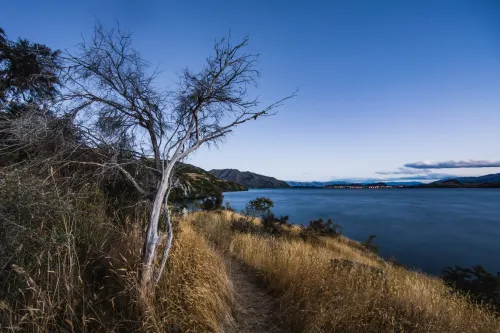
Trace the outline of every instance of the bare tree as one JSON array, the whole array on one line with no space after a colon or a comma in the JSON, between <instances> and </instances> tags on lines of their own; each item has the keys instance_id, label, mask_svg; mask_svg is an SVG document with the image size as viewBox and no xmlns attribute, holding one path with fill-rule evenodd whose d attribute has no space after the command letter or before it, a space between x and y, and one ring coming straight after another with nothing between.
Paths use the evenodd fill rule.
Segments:
<instances>
[{"instance_id":1,"label":"bare tree","mask_svg":"<svg viewBox=\"0 0 500 333\"><path fill-rule=\"evenodd\" d=\"M256 55L242 52L248 42L248 37L233 45L228 37L215 43L213 52L200 72L196 73L186 69L180 75L176 91L159 91L155 86L157 75L131 46L131 36L118 30L107 31L97 24L93 39L89 42L81 42L77 53L66 53L66 60L68 64L66 101L73 103L88 134L88 140L97 147L102 147L113 152L111 161L99 165L120 170L139 192L152 200L152 207L144 243L141 279L144 287L149 290L161 277L171 244L172 236L172 226L167 204L168 194L174 185L172 178L174 166L205 143L219 143L239 125L254 119L275 114L273 110L296 93L286 97L264 108L255 110L259 104L257 100L248 98L247 88L255 83L260 73L255 69ZM145 188L133 173L122 164L120 158L124 152L138 161L151 161L149 168L157 175L157 181L152 188ZM167 231L166 244L160 266L155 265L158 259L157 249L161 241L159 235L159 224L162 207L167 217Z\"/></svg>"}]
</instances>

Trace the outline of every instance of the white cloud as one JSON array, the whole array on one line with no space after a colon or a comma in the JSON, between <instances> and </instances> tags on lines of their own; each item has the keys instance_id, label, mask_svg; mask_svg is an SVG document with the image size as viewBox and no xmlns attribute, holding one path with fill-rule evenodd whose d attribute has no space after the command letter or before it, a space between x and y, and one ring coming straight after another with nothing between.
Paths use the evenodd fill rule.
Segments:
<instances>
[{"instance_id":1,"label":"white cloud","mask_svg":"<svg viewBox=\"0 0 500 333\"><path fill-rule=\"evenodd\" d=\"M421 169L431 169L454 168L475 168L496 167L500 167L500 161L473 160L464 160L460 161L450 161L440 162L420 161L418 162L405 164L404 167L408 168Z\"/></svg>"}]
</instances>

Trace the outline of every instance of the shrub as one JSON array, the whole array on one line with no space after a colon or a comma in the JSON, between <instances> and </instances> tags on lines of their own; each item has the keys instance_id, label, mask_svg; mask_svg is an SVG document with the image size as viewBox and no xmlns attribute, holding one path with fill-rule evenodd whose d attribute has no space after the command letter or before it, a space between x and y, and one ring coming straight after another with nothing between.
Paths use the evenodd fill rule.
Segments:
<instances>
[{"instance_id":1,"label":"shrub","mask_svg":"<svg viewBox=\"0 0 500 333\"><path fill-rule=\"evenodd\" d=\"M334 222L329 218L326 222L321 218L319 219L310 221L308 227L304 229L306 232L310 232L317 235L326 236L337 236L341 235L342 230L342 226Z\"/></svg>"},{"instance_id":2,"label":"shrub","mask_svg":"<svg viewBox=\"0 0 500 333\"><path fill-rule=\"evenodd\" d=\"M378 253L378 247L377 245L373 243L373 241L376 237L376 235L370 235L366 241L362 243L361 244L365 250L370 251L368 252Z\"/></svg>"},{"instance_id":3,"label":"shrub","mask_svg":"<svg viewBox=\"0 0 500 333\"><path fill-rule=\"evenodd\" d=\"M201 209L204 210L208 211L222 209L223 195L222 193L216 193L213 197L209 197L205 198L201 204Z\"/></svg>"},{"instance_id":4,"label":"shrub","mask_svg":"<svg viewBox=\"0 0 500 333\"><path fill-rule=\"evenodd\" d=\"M262 223L263 231L268 233L275 234L281 234L283 230L282 227L283 224L288 224L288 216L281 216L280 218L276 218L272 213L262 218Z\"/></svg>"},{"instance_id":5,"label":"shrub","mask_svg":"<svg viewBox=\"0 0 500 333\"><path fill-rule=\"evenodd\" d=\"M231 207L230 203L228 202L226 202L223 209L227 211L234 212L235 212L235 209Z\"/></svg>"},{"instance_id":6,"label":"shrub","mask_svg":"<svg viewBox=\"0 0 500 333\"><path fill-rule=\"evenodd\" d=\"M261 227L253 222L252 220L247 217L239 217L231 222L231 230L240 232L245 233L257 233L261 231Z\"/></svg>"},{"instance_id":7,"label":"shrub","mask_svg":"<svg viewBox=\"0 0 500 333\"><path fill-rule=\"evenodd\" d=\"M245 215L256 217L260 217L261 218L270 215L272 211L270 210L274 207L274 203L270 198L264 197L258 197L253 200L249 201L249 202L246 206L244 211L242 213Z\"/></svg>"},{"instance_id":8,"label":"shrub","mask_svg":"<svg viewBox=\"0 0 500 333\"><path fill-rule=\"evenodd\" d=\"M463 268L459 266L451 267L449 266L444 269L442 273L442 277L446 284L451 287L460 292L469 294L473 300L479 303L485 303L493 307L498 312L500 312L500 272L498 272L496 276L486 270L480 265L476 265L471 268Z\"/></svg>"}]
</instances>

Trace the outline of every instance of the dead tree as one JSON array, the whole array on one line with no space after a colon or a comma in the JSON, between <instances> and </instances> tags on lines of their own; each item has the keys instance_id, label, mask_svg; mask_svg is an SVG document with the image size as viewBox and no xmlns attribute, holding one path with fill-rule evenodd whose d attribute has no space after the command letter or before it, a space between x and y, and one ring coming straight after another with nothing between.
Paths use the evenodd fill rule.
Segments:
<instances>
[{"instance_id":1,"label":"dead tree","mask_svg":"<svg viewBox=\"0 0 500 333\"><path fill-rule=\"evenodd\" d=\"M296 93L286 97L260 110L258 100L248 98L247 88L255 83L260 73L255 69L256 55L243 53L249 38L245 38L240 42L233 45L228 37L215 43L212 55L206 59L206 64L198 74L186 69L181 73L175 91L161 91L154 85L158 72L151 69L148 65L132 47L130 35L117 30L106 31L98 24L91 42L81 42L77 53L66 53L67 71L65 101L73 105L74 110L78 110L78 118L88 134L89 140L97 147L103 147L117 154L125 150L139 160L153 160L150 167L159 177L153 189L144 188L132 173L123 166L117 157L106 163L99 163L103 167L119 169L141 194L151 199L152 207L144 243L141 278L143 286L148 290L160 279L172 240L172 227L166 200L172 185L172 176L175 165L204 144L221 142L235 127L251 120L274 114L275 109ZM158 260L157 250L161 241L159 235L159 223L162 207L167 217L167 241L162 260Z\"/></svg>"}]
</instances>

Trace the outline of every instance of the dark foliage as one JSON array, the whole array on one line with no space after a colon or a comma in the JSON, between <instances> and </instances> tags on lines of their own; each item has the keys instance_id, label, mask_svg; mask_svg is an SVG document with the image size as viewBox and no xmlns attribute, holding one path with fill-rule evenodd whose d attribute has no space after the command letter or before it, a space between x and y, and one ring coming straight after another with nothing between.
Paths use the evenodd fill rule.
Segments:
<instances>
[{"instance_id":1,"label":"dark foliage","mask_svg":"<svg viewBox=\"0 0 500 333\"><path fill-rule=\"evenodd\" d=\"M57 88L60 83L58 75L60 68L59 51L54 51L45 45L31 42L25 39L20 39L14 42L8 39L3 29L0 28L0 102L8 102L10 110L19 110L21 105L47 99L53 99L57 93Z\"/></svg>"},{"instance_id":2,"label":"dark foliage","mask_svg":"<svg viewBox=\"0 0 500 333\"><path fill-rule=\"evenodd\" d=\"M268 233L275 234L280 234L282 231L281 225L286 224L288 224L288 216L282 216L278 218L277 219L273 213L270 214L262 218L262 226L264 231Z\"/></svg>"},{"instance_id":3,"label":"dark foliage","mask_svg":"<svg viewBox=\"0 0 500 333\"><path fill-rule=\"evenodd\" d=\"M247 204L243 213L245 215L262 218L271 214L271 210L274 206L274 202L270 198L264 197L259 197L252 200Z\"/></svg>"},{"instance_id":4,"label":"dark foliage","mask_svg":"<svg viewBox=\"0 0 500 333\"><path fill-rule=\"evenodd\" d=\"M221 192L217 192L213 197L208 197L203 200L201 204L201 208L208 211L221 209L222 207L223 199L223 195Z\"/></svg>"},{"instance_id":5,"label":"dark foliage","mask_svg":"<svg viewBox=\"0 0 500 333\"><path fill-rule=\"evenodd\" d=\"M235 212L235 209L231 207L230 203L228 202L226 202L223 208L224 210L232 212Z\"/></svg>"},{"instance_id":6,"label":"dark foliage","mask_svg":"<svg viewBox=\"0 0 500 333\"><path fill-rule=\"evenodd\" d=\"M373 241L376 237L376 235L370 235L366 241L362 243L361 244L365 250L375 253L378 253L378 247L377 245L373 243Z\"/></svg>"},{"instance_id":7,"label":"dark foliage","mask_svg":"<svg viewBox=\"0 0 500 333\"><path fill-rule=\"evenodd\" d=\"M326 222L322 218L310 221L308 226L305 229L306 232L310 232L318 235L325 236L339 236L342 231L342 226L334 222L329 218Z\"/></svg>"},{"instance_id":8,"label":"dark foliage","mask_svg":"<svg viewBox=\"0 0 500 333\"><path fill-rule=\"evenodd\" d=\"M500 312L500 271L495 275L489 272L479 265L477 265L470 268L463 268L459 266L451 267L449 266L444 269L441 276L446 284L460 292L467 293L472 297L472 299L480 303L485 303L491 306L498 312Z\"/></svg>"},{"instance_id":9,"label":"dark foliage","mask_svg":"<svg viewBox=\"0 0 500 333\"><path fill-rule=\"evenodd\" d=\"M240 217L240 218L233 220L231 226L232 231L236 231L244 233L258 233L262 232L262 228L259 226L252 222L252 220L246 217Z\"/></svg>"}]
</instances>

